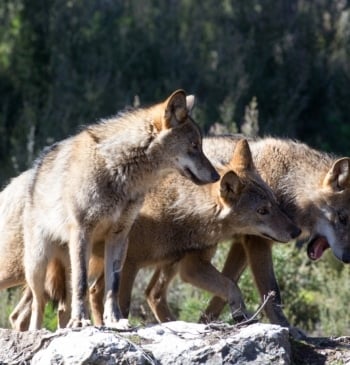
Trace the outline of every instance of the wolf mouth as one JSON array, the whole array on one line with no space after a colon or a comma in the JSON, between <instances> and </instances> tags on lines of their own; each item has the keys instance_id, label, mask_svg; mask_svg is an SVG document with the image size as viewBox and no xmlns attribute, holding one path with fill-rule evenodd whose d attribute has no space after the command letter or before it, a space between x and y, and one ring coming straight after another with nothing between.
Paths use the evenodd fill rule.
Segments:
<instances>
[{"instance_id":1,"label":"wolf mouth","mask_svg":"<svg viewBox=\"0 0 350 365\"><path fill-rule=\"evenodd\" d=\"M279 240L273 237L268 234L264 233L261 233L262 236L268 239L276 242L280 242Z\"/></svg>"},{"instance_id":2,"label":"wolf mouth","mask_svg":"<svg viewBox=\"0 0 350 365\"><path fill-rule=\"evenodd\" d=\"M205 183L206 182L201 180L187 167L185 167L182 175L188 178L194 183L197 185L204 185Z\"/></svg>"},{"instance_id":3,"label":"wolf mouth","mask_svg":"<svg viewBox=\"0 0 350 365\"><path fill-rule=\"evenodd\" d=\"M317 260L321 258L325 250L326 250L330 247L328 242L326 238L323 236L317 236L314 238L308 243L307 250L308 257L312 260Z\"/></svg>"}]
</instances>

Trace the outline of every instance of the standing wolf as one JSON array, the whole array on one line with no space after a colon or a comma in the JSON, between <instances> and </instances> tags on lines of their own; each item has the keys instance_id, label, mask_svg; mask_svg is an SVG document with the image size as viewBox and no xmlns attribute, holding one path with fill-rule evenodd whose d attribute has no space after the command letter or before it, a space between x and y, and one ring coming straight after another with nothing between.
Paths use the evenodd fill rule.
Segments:
<instances>
[{"instance_id":1,"label":"standing wolf","mask_svg":"<svg viewBox=\"0 0 350 365\"><path fill-rule=\"evenodd\" d=\"M249 142L257 169L273 190L281 206L302 230L301 239L309 241L308 248L308 253L311 258L318 258L326 248L330 247L336 257L345 263L350 263L350 157L339 158L313 149L304 144L295 141L272 138L265 138ZM255 282L262 297L272 290L277 292L274 301L269 302L265 308L266 314L271 322L285 326L289 324L283 313L278 285L274 273L271 248L273 242L265 238L250 236L237 236L233 243L222 272L225 276L237 281L245 268L249 264L253 274ZM227 160L237 141L237 136L207 138L202 145L205 152L211 159ZM225 303L222 298L214 297L205 311L203 318L216 319L220 313Z\"/></svg>"},{"instance_id":2,"label":"standing wolf","mask_svg":"<svg viewBox=\"0 0 350 365\"><path fill-rule=\"evenodd\" d=\"M30 330L41 328L45 302L44 297L44 284L48 262L57 256L60 245L68 245L71 266L72 308L69 326L75 327L89 324L86 301L88 284L87 280L88 262L93 245L97 241L105 241L105 274L106 296L103 316L105 325L117 327L125 325L121 320L121 315L118 304L119 277L126 254L129 229L134 221L148 189L156 183L161 175L175 169L197 184L212 183L220 177L202 152L200 130L188 113L193 105L193 97L186 98L184 91L180 90L175 92L164 102L148 108L142 108L123 113L118 116L87 127L76 135L52 146L36 161L32 180L29 186L23 217L23 224L25 248L24 261L26 280L33 293L32 313Z\"/></svg>"},{"instance_id":3,"label":"standing wolf","mask_svg":"<svg viewBox=\"0 0 350 365\"><path fill-rule=\"evenodd\" d=\"M154 264L162 273L157 284L154 277L146 292L149 303L158 321L163 321L175 319L167 305L166 296L167 288L178 268L184 280L228 300L233 317L238 321L247 316L245 306L238 287L234 281L228 279L219 273L210 261L218 243L231 238L235 234L253 234L283 242L287 242L295 238L300 234L300 230L280 208L271 190L256 171L248 144L246 140L240 140L231 152L232 157L223 164L214 164L221 176L220 182L204 186L194 186L175 174L170 175L147 194L143 207L130 232L130 243L121 278L121 287L120 304L124 315L128 314L131 292L136 275L140 268ZM100 324L103 293L103 254L94 253L90 267L90 278L96 278L95 284L91 287L92 307L95 321Z\"/></svg>"},{"instance_id":4,"label":"standing wolf","mask_svg":"<svg viewBox=\"0 0 350 365\"><path fill-rule=\"evenodd\" d=\"M279 241L289 241L301 232L280 209L272 192L256 172L246 139L238 142L231 159L227 164L216 166L220 172L221 180L216 183L199 187L174 172L165 177L146 195L144 204L130 232L128 252L121 277L120 296L122 313L127 316L132 286L137 272L142 266L170 264L173 268L186 255L185 265L181 265L181 273L188 281L213 293L220 294L229 300L233 314L237 319L245 315L244 305L239 289L235 283L221 275L210 263L210 255L215 249L217 242L229 238L235 233L255 234L273 238ZM5 243L0 240L0 288L9 282L13 285L24 283L23 266L20 259L23 248L23 237L21 237L21 211L19 206L0 219L0 233L2 220L15 227ZM45 286L47 297L59 301L59 326L65 326L69 309L69 294L66 290L64 280L58 280L54 277L62 278L69 268L64 267L70 260L63 258L49 264ZM104 260L103 242L94 245L89 267L89 279L95 283L91 288L92 308L94 315L95 324L103 324ZM28 325L28 315L32 296L29 288L10 317L13 328L24 330ZM27 172L12 181L0 195L0 199L21 202L23 185L28 184L28 176L33 172ZM171 319L172 315L165 303L156 302L153 307L159 320ZM11 270L3 263L10 258L13 266ZM13 258L13 251L18 254ZM164 282L165 291L168 283ZM197 252L205 252L198 256Z\"/></svg>"}]
</instances>

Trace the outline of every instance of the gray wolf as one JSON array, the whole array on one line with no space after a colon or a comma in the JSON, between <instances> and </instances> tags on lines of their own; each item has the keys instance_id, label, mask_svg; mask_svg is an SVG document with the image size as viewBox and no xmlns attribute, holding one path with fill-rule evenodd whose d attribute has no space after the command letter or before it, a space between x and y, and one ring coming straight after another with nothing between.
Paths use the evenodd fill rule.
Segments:
<instances>
[{"instance_id":1,"label":"gray wolf","mask_svg":"<svg viewBox=\"0 0 350 365\"><path fill-rule=\"evenodd\" d=\"M178 269L183 279L201 288L227 299L234 318L240 320L248 316L238 287L235 282L221 275L209 261L218 243L240 233L256 235L283 242L287 242L299 235L300 230L280 208L271 190L256 172L246 140L240 140L231 154L232 158L224 163L215 165L221 176L221 180L217 183L201 187L190 185L180 176L170 175L147 194L144 204L137 219L130 232L130 242L125 263L121 277L121 286L120 305L124 315L128 314L132 286L139 268L154 264L161 272L156 289L151 286L146 290L149 303L159 321L174 319L167 305L165 296L168 284ZM103 292L103 258L102 253L94 252L90 264L90 278L96 280L90 289L91 308L96 322L100 324Z\"/></svg>"},{"instance_id":2,"label":"gray wolf","mask_svg":"<svg viewBox=\"0 0 350 365\"><path fill-rule=\"evenodd\" d=\"M325 249L330 248L336 257L345 264L350 262L350 159L346 157L340 158L314 149L302 143L286 139L262 138L249 142L255 164L260 174L272 188L282 208L302 230L300 239L308 242L307 249L308 254L311 259L316 259L321 256ZM271 290L275 291L276 295L274 300L268 303L265 310L270 322L289 327L289 323L283 312L280 293L274 272L272 257L272 241L265 238L243 235L238 235L234 239L222 272L227 277L237 281L245 268L249 265L252 271L254 279L262 298ZM213 157L226 161L238 138L234 136L207 138L204 144L204 150L213 161ZM204 313L202 319L217 319L226 301L217 296L212 299Z\"/></svg>"},{"instance_id":3,"label":"gray wolf","mask_svg":"<svg viewBox=\"0 0 350 365\"><path fill-rule=\"evenodd\" d=\"M90 324L86 300L88 285L87 279L89 258L95 243L103 241L105 249L105 283L106 291L103 317L105 326L116 327L125 326L118 304L119 276L124 262L128 244L128 234L141 206L146 192L159 181L161 176L173 170L177 170L193 182L199 184L207 184L218 180L220 177L202 151L200 130L190 115L194 100L193 96L186 97L184 90L178 90L163 102L147 108L141 108L122 113L117 116L86 127L76 135L53 145L40 156L34 165L23 213L24 263L26 281L33 294L31 319L29 329L33 330L41 327L45 301L45 278L49 262L59 258L63 246L67 245L71 264L71 275L67 275L66 288L71 284L71 318L68 325L74 327Z\"/></svg>"},{"instance_id":4,"label":"gray wolf","mask_svg":"<svg viewBox=\"0 0 350 365\"><path fill-rule=\"evenodd\" d=\"M309 241L308 253L311 258L318 258L326 247L330 247L338 259L349 263L350 253L350 229L348 219L350 211L350 161L348 157L339 158L313 149L304 144L295 141L272 138L265 138L249 141L254 163L261 176L271 187L281 207L302 230L301 238ZM290 325L282 310L280 293L274 271L271 251L274 240L261 235L241 234L231 235L233 243L223 271L224 276L236 282L247 265L251 268L257 286L262 298L272 291L276 293L274 299L265 308L266 314L271 322L290 327ZM184 280L195 283L196 279L194 272L187 267L195 267L193 256L198 262L198 266L205 260L209 260L214 253L204 249L188 254L176 264L158 266L146 291L150 305L159 320L173 319L167 310L166 295L169 281L179 271ZM237 135L220 137L205 138L203 144L204 151L215 165L227 162L238 141ZM228 302L232 310L231 302L219 291L200 320L216 319L224 304ZM158 315L162 310L166 314L163 316Z\"/></svg>"},{"instance_id":5,"label":"gray wolf","mask_svg":"<svg viewBox=\"0 0 350 365\"><path fill-rule=\"evenodd\" d=\"M269 183L283 210L287 212L302 230L301 238L309 241L309 255L315 258L319 257L325 247L329 246L338 258L344 262L348 261L350 244L349 239L349 223L347 219L349 215L349 158L345 157L341 158L313 149L302 143L287 139L264 138L249 141L255 165L262 177ZM272 290L276 293L275 298L265 308L266 314L270 322L286 326L291 326L283 313L280 292L274 271L271 251L274 240L255 235L235 233L231 237L233 244L223 270L224 277L231 281L237 281L245 268L249 265L262 298ZM147 294L157 298L150 301L159 301L158 307L167 306L165 287L161 282L177 272L181 255L174 265L174 270L158 257L154 261L145 255L145 266L160 264L147 290ZM235 136L203 138L203 149L215 166L227 163L231 157L239 137ZM219 293L213 299L203 315L202 320L216 319L227 300ZM125 266L124 274L127 278L122 277L121 286L125 288L134 280L133 260L137 262L137 254L133 254L129 247L130 267ZM128 306L128 288L125 289L122 307L126 313ZM97 280L92 288L92 292L99 292L100 282ZM200 258L202 253L200 248L193 252ZM165 318L171 318L171 314L166 313L167 307L164 308ZM96 303L100 301L97 294ZM205 248L202 255L206 254ZM98 309L101 304L96 304Z\"/></svg>"},{"instance_id":6,"label":"gray wolf","mask_svg":"<svg viewBox=\"0 0 350 365\"><path fill-rule=\"evenodd\" d=\"M220 181L210 185L196 186L177 174L170 174L162 179L160 183L146 194L145 201L129 235L129 246L121 277L119 298L122 312L127 317L133 283L137 273L141 267L152 265L176 267L177 263L186 256L185 264L181 264L181 274L194 284L212 292L220 294L229 300L233 314L238 319L246 315L243 301L239 289L234 282L222 276L210 263L210 255L215 249L217 242L231 238L234 233L255 234L286 242L296 237L301 232L279 207L270 189L256 172L247 142L243 139L237 145L228 163L216 165L221 177ZM93 246L89 267L89 277L92 284L90 289L91 305L94 316L94 323L99 325L103 323L104 261L103 244ZM25 329L26 304L30 303L31 297L30 289L27 289L25 295L11 316L13 326L18 329ZM159 320L171 319L172 315L168 307L161 304L153 307ZM64 292L61 287L65 285L62 281L57 285L61 288L55 292ZM64 321L59 315L60 325L64 327ZM56 284L50 285L47 279L47 287L53 288ZM199 251L200 257L196 256Z\"/></svg>"}]
</instances>

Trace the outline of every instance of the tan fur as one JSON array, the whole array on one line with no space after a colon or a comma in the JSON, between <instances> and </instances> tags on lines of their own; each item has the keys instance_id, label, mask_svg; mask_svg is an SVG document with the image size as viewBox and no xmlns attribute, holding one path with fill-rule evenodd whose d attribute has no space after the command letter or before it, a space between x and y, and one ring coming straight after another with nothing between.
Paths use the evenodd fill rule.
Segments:
<instances>
[{"instance_id":1,"label":"tan fur","mask_svg":"<svg viewBox=\"0 0 350 365\"><path fill-rule=\"evenodd\" d=\"M272 188L283 210L287 212L302 230L302 238L311 242L321 239L327 242L337 257L345 262L349 262L350 246L350 229L348 219L350 212L349 166L350 158L344 158L338 159L333 156L314 150L304 144L288 140L266 138L255 141L250 141L253 157L258 171ZM265 310L269 319L273 323L290 326L282 310L280 293L274 272L271 252L272 242L266 238L249 235L237 235L232 247L223 272L226 278L236 281L245 267L249 265L262 298L273 290L276 294L274 300L267 305ZM214 253L206 249L189 254L175 266L171 264L157 269L146 291L149 303L159 319L172 319L166 304L166 297L167 285L178 269L185 280L189 280L198 285L196 276L192 268L198 267ZM237 141L237 137L220 137L204 139L204 149L215 165L227 163ZM223 294L219 292L205 313L201 320L216 318L225 302ZM208 280L202 268L201 279ZM159 313L164 313L164 317L160 318Z\"/></svg>"},{"instance_id":2,"label":"tan fur","mask_svg":"<svg viewBox=\"0 0 350 365\"><path fill-rule=\"evenodd\" d=\"M95 242L105 241L105 273L106 297L104 305L104 325L116 327L123 325L117 299L118 295L119 277L125 258L128 242L127 238L129 230L142 204L145 192L164 174L172 170L177 170L196 183L202 184L216 181L219 176L204 155L201 146L201 135L198 127L190 117L189 110L193 103L193 97L187 100L184 92L180 90L175 92L164 102L145 109L137 109L88 127L76 135L52 146L36 163L23 214L24 243L25 247L24 264L27 282L33 292L32 315L29 329L37 329L41 327L44 307L44 284L48 262L57 257L57 252L63 245L68 244L71 265L72 311L69 326L77 327L88 324L88 312L86 304L88 262L91 250Z\"/></svg>"},{"instance_id":3,"label":"tan fur","mask_svg":"<svg viewBox=\"0 0 350 365\"><path fill-rule=\"evenodd\" d=\"M219 241L232 237L232 234L239 232L272 236L281 241L287 241L299 234L299 230L279 208L274 197L269 188L255 171L250 152L246 141L241 141L235 150L231 160L220 168L221 178L220 182L204 186L195 186L177 174L171 174L163 178L159 185L148 193L143 206L129 236L130 242L127 258L121 279L120 301L123 312L127 313L134 276L140 268L147 265L176 263L188 253L183 262L188 262L181 271L184 277L197 285L229 299L236 318L246 314L239 289L233 282L222 277L210 263L211 254ZM104 288L103 272L104 262L103 244L94 244L89 266L91 285L92 310L95 314L95 324L102 324L102 299ZM204 247L205 251L203 265L198 265L195 255L193 257L193 266L190 259L192 250L194 254ZM206 277L202 278L202 269Z\"/></svg>"},{"instance_id":4,"label":"tan fur","mask_svg":"<svg viewBox=\"0 0 350 365\"><path fill-rule=\"evenodd\" d=\"M247 143L244 139L238 143L231 160L220 167L221 181L209 186L199 187L191 186L179 176L170 176L148 194L139 216L130 232L130 243L124 268L121 279L121 290L120 303L122 311L127 315L133 282L139 268L150 265L157 265L158 269L146 291L149 303L159 321L174 319L166 303L166 291L171 280L178 270L184 280L229 300L233 316L238 320L246 316L245 308L239 289L234 282L221 275L210 262L218 242L231 238L233 234L242 233L273 237L277 240L287 242L301 232L280 209L271 191L256 172ZM91 289L91 306L94 313L95 322L99 323L103 282L101 278L101 263L92 263L89 276L98 278ZM101 256L96 253L92 257Z\"/></svg>"},{"instance_id":5,"label":"tan fur","mask_svg":"<svg viewBox=\"0 0 350 365\"><path fill-rule=\"evenodd\" d=\"M348 216L350 207L349 200L347 158L340 159L312 149L303 144L289 140L267 138L249 142L257 169L272 187L281 205L302 229L303 238L313 241L320 235L324 235L329 241L333 250L345 258L349 250L349 227L344 218ZM251 269L262 298L272 289L277 293L273 302L267 305L266 312L271 322L289 326L289 322L283 313L278 285L274 274L271 250L273 241L250 235L234 235L233 245L222 273L228 278L236 282L248 264ZM168 245L170 257L168 261L162 259L167 256L160 245L154 253L143 244L143 240L138 241L136 236L135 252L130 254L125 263L121 285L123 311L128 311L131 290L137 271L143 266L160 264L148 288L147 292L154 297L154 301L167 318L171 318L171 313L167 313L166 291L168 279L178 270L178 263L181 257L172 246ZM203 142L204 150L218 168L227 164L237 141L237 137L225 137L205 138ZM94 280L92 287L93 294L93 307L97 313L102 310L99 297L103 291L103 277L98 276L103 258L103 251L92 255L97 264L91 267ZM154 200L153 205L155 212L159 212L158 219L162 217L164 226L166 221L163 212L168 201L176 200L176 190L169 189L164 194L164 199ZM226 300L216 296L202 318L217 318ZM151 232L158 227L151 215L144 215L144 225L136 221L135 232L139 231L139 237L147 237L147 230L141 229L148 226ZM191 209L203 206L194 191L188 190L188 199L183 198L182 202ZM210 253L210 249L198 247L199 251L191 251L200 258L202 254ZM187 187L183 184L175 184L181 192L187 192ZM192 227L198 227L194 220L190 220ZM173 217L169 214L169 226ZM323 232L326 227L329 237ZM152 236L158 242L158 236ZM340 222L339 212L343 218ZM207 222L200 225L205 227Z\"/></svg>"},{"instance_id":6,"label":"tan fur","mask_svg":"<svg viewBox=\"0 0 350 365\"><path fill-rule=\"evenodd\" d=\"M326 246L322 249L330 247L337 258L348 263L350 259L350 228L348 218L350 214L350 173L350 158L339 158L313 149L301 143L292 141L272 138L267 138L256 141L249 141L256 167L263 177L272 188L282 207L291 217L302 230L301 238L309 243L309 255L315 242L322 240ZM233 280L238 280L245 267L249 265L252 271L255 282L262 298L271 290L275 291L277 297L265 307L266 314L271 322L289 327L289 323L282 310L280 293L273 268L272 255L272 242L265 239L252 236L237 236L233 242L222 273ZM208 138L204 143L204 149L210 158L225 161L234 147L236 141L236 137ZM217 319L225 303L222 298L214 297L204 313L203 318ZM218 145L222 146L218 154Z\"/></svg>"}]
</instances>

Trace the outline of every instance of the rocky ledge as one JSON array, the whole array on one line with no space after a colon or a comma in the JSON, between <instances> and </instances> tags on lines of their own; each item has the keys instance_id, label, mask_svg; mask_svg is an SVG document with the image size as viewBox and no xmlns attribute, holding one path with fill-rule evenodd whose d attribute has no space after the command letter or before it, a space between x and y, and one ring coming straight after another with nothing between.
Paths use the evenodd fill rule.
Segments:
<instances>
[{"instance_id":1,"label":"rocky ledge","mask_svg":"<svg viewBox=\"0 0 350 365\"><path fill-rule=\"evenodd\" d=\"M223 324L216 324L206 325L178 321L138 328L123 332L103 328L89 327L78 330L65 329L59 330L53 333L45 330L25 332L18 332L6 329L0 329L0 364L34 364L38 365L57 364L154 364L296 364L348 364L350 360L350 338L328 339L309 339L302 341L291 340L288 329L275 325L257 323L244 327L239 328Z\"/></svg>"}]
</instances>

